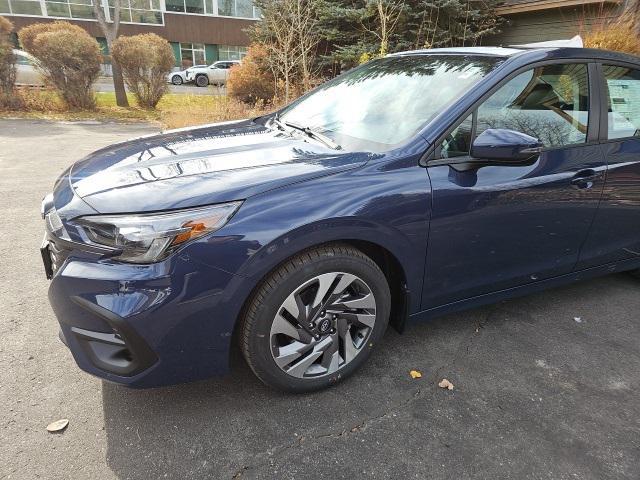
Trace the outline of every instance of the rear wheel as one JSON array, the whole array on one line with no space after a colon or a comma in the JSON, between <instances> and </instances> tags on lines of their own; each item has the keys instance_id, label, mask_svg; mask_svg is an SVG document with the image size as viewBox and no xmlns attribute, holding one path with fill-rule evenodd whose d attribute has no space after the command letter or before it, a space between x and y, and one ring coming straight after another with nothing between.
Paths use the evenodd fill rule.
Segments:
<instances>
[{"instance_id":1,"label":"rear wheel","mask_svg":"<svg viewBox=\"0 0 640 480\"><path fill-rule=\"evenodd\" d=\"M347 377L364 363L386 329L390 310L390 292L385 276L371 259L358 250L346 245L331 245L308 250L294 257L266 278L245 309L240 337L243 354L255 374L265 383L275 388L292 392L306 392L325 388Z\"/></svg>"},{"instance_id":2,"label":"rear wheel","mask_svg":"<svg viewBox=\"0 0 640 480\"><path fill-rule=\"evenodd\" d=\"M181 76L179 75L174 75L172 78L172 84L175 85L181 85L183 82L183 80Z\"/></svg>"},{"instance_id":3,"label":"rear wheel","mask_svg":"<svg viewBox=\"0 0 640 480\"><path fill-rule=\"evenodd\" d=\"M208 86L209 83L207 75L201 74L196 76L195 81L195 82L198 87L204 87Z\"/></svg>"}]
</instances>

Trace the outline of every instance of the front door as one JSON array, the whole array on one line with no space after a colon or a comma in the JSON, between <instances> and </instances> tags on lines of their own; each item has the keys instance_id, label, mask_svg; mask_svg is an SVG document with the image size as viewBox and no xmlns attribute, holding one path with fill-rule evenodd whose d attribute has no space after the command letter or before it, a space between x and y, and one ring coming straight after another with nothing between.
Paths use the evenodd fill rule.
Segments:
<instances>
[{"instance_id":1,"label":"front door","mask_svg":"<svg viewBox=\"0 0 640 480\"><path fill-rule=\"evenodd\" d=\"M542 141L545 147L541 154L528 163L514 166L490 165L467 169L446 165L428 167L433 190L433 202L422 305L426 309L572 272L576 264L580 249L586 238L601 196L606 168L600 148L596 141L598 126L591 126L589 76L587 63L548 64L528 69L506 82L445 138L435 153L441 158L468 156L472 140L488 128L503 128L525 133Z\"/></svg>"}]
</instances>

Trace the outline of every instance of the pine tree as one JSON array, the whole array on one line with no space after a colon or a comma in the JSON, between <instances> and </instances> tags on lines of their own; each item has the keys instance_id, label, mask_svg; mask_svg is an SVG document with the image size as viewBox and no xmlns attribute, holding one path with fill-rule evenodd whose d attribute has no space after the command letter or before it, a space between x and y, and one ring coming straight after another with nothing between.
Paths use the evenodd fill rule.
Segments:
<instances>
[{"instance_id":1,"label":"pine tree","mask_svg":"<svg viewBox=\"0 0 640 480\"><path fill-rule=\"evenodd\" d=\"M480 45L485 37L499 32L500 18L494 13L498 0L404 0L396 28L389 35L387 53L412 49ZM379 28L379 19L376 13L376 6L380 0L319 0L319 37L323 39L324 50L322 59L325 65L338 64L343 68L349 67L380 54L385 48L381 48L379 35L374 34ZM389 3L394 0L381 0Z\"/></svg>"}]
</instances>

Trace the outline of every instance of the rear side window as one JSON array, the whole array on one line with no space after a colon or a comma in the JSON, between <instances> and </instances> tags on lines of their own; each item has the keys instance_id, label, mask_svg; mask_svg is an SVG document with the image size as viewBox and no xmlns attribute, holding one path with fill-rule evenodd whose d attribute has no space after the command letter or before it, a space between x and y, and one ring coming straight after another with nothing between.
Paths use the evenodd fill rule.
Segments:
<instances>
[{"instance_id":1,"label":"rear side window","mask_svg":"<svg viewBox=\"0 0 640 480\"><path fill-rule=\"evenodd\" d=\"M602 65L608 91L608 139L614 139L640 136L640 70L636 70L625 67L608 65Z\"/></svg>"},{"instance_id":2,"label":"rear side window","mask_svg":"<svg viewBox=\"0 0 640 480\"><path fill-rule=\"evenodd\" d=\"M560 147L585 143L587 135L589 103L588 90L588 72L586 64L560 64L537 67L524 72L506 83L478 108L476 136L490 128L510 129L533 136L541 141L545 147Z\"/></svg>"}]
</instances>

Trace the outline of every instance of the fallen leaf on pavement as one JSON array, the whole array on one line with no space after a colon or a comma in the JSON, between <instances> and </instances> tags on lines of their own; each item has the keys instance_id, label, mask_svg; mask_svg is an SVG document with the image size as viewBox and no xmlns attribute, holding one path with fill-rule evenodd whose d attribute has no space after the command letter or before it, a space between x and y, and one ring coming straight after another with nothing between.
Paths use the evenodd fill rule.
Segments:
<instances>
[{"instance_id":1,"label":"fallen leaf on pavement","mask_svg":"<svg viewBox=\"0 0 640 480\"><path fill-rule=\"evenodd\" d=\"M438 385L439 387L445 389L452 390L454 389L454 385L448 380L445 378L438 383Z\"/></svg>"},{"instance_id":2,"label":"fallen leaf on pavement","mask_svg":"<svg viewBox=\"0 0 640 480\"><path fill-rule=\"evenodd\" d=\"M421 372L420 372L416 370L411 370L410 372L410 376L414 379L421 378L422 376Z\"/></svg>"},{"instance_id":3,"label":"fallen leaf on pavement","mask_svg":"<svg viewBox=\"0 0 640 480\"><path fill-rule=\"evenodd\" d=\"M69 419L61 419L51 423L46 427L48 431L52 433L59 432L63 430L67 427L69 423Z\"/></svg>"}]
</instances>

